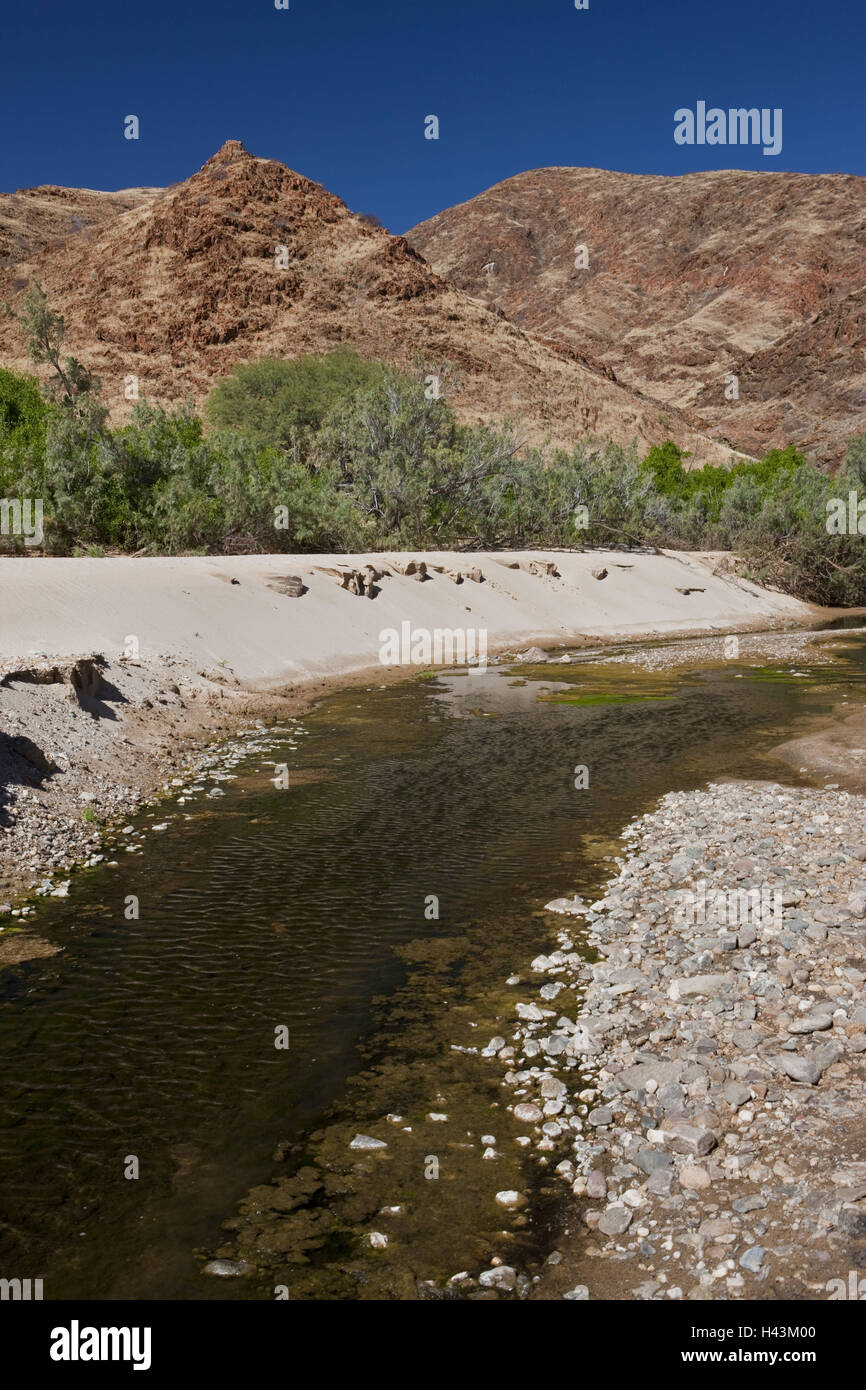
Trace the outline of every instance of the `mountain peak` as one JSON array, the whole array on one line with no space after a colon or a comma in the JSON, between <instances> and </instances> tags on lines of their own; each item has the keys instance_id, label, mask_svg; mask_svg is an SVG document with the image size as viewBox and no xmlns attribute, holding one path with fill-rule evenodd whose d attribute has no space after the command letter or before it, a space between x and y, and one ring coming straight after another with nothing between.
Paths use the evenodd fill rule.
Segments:
<instances>
[{"instance_id":1,"label":"mountain peak","mask_svg":"<svg viewBox=\"0 0 866 1390\"><path fill-rule=\"evenodd\" d=\"M246 148L240 140L230 139L225 141L222 145L206 163L202 168L207 169L212 166L232 162L239 159L250 159L255 158Z\"/></svg>"},{"instance_id":2,"label":"mountain peak","mask_svg":"<svg viewBox=\"0 0 866 1390\"><path fill-rule=\"evenodd\" d=\"M527 440L570 445L589 433L647 445L671 437L703 458L723 463L730 451L695 433L677 412L640 398L592 368L571 348L530 337L511 321L441 278L407 242L349 210L340 198L274 159L258 158L230 139L192 177L113 215L100 205L80 236L66 236L35 257L17 254L13 234L5 269L0 268L0 300L14 296L34 273L68 326L68 349L100 377L115 420L127 418L132 408L124 391L130 378L136 379L139 396L167 406L191 396L200 404L216 380L240 363L266 356L288 358L346 347L406 370L418 365L450 382L448 395L464 420L515 418ZM28 370L26 337L14 321L0 319L0 361Z\"/></svg>"}]
</instances>

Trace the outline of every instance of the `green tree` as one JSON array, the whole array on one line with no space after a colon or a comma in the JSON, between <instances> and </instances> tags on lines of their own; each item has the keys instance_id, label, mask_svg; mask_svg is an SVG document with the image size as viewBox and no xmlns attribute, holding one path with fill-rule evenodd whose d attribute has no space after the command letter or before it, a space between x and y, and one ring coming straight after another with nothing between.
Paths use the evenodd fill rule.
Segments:
<instances>
[{"instance_id":1,"label":"green tree","mask_svg":"<svg viewBox=\"0 0 866 1390\"><path fill-rule=\"evenodd\" d=\"M866 485L866 434L862 434L849 439L842 470L842 475L855 487L861 487Z\"/></svg>"},{"instance_id":2,"label":"green tree","mask_svg":"<svg viewBox=\"0 0 866 1390\"><path fill-rule=\"evenodd\" d=\"M382 381L385 368L380 363L367 361L348 349L341 349L322 355L309 355L290 360L266 358L239 366L229 375L216 383L205 405L206 420L213 429L232 430L262 447L272 446L299 454L312 431L318 429L332 405L361 389L370 387Z\"/></svg>"},{"instance_id":3,"label":"green tree","mask_svg":"<svg viewBox=\"0 0 866 1390\"><path fill-rule=\"evenodd\" d=\"M56 393L68 403L75 403L80 396L91 392L98 394L99 384L79 361L71 356L62 357L60 353L66 337L66 324L62 315L51 309L41 283L35 279L19 300L17 312L4 303L5 312L18 321L28 338L28 353L34 364L48 364L53 370L55 378L53 385Z\"/></svg>"},{"instance_id":4,"label":"green tree","mask_svg":"<svg viewBox=\"0 0 866 1390\"><path fill-rule=\"evenodd\" d=\"M335 466L362 520L363 534L359 539L366 546L445 545L473 526L468 513L477 500L481 481L496 465L496 459L507 442L460 427L448 402L430 393L423 379L388 370L380 383L334 405L315 439L311 459L315 467Z\"/></svg>"}]
</instances>

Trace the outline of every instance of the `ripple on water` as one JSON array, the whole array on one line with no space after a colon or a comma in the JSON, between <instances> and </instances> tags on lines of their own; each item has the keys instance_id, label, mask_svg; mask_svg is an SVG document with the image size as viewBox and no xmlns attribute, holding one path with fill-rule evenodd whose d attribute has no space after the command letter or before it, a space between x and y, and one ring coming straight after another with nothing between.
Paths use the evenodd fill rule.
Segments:
<instances>
[{"instance_id":1,"label":"ripple on water","mask_svg":"<svg viewBox=\"0 0 866 1390\"><path fill-rule=\"evenodd\" d=\"M4 1267L39 1268L49 1296L203 1296L191 1250L211 1243L245 1189L267 1176L275 1143L313 1126L359 1065L358 1043L372 1027L374 996L396 996L409 968L396 949L422 937L509 941L514 967L522 968L540 943L533 908L599 872L589 847L613 841L624 823L664 791L722 773L759 775L765 750L816 704L807 683L736 681L734 668L699 678L666 675L669 699L610 706L540 704L535 682L514 688L510 671L334 697L307 720L307 738L241 759L219 802L162 803L156 818L168 828L144 839L140 853L74 878L69 899L45 901L38 913L39 934L64 948L59 955L18 966L0 976L0 1179L4 1219L0 1239ZM617 676L583 666L575 678L599 692ZM291 785L283 792L272 785L274 760L288 763ZM124 1158L134 1153L141 1163L138 1182L123 1179ZM140 919L126 921L123 901L132 893L140 900ZM831 682L863 667L860 646ZM574 789L575 764L590 768L590 788ZM274 1029L289 1028L290 1049L276 1050ZM429 895L439 898L439 919L423 916ZM470 707L497 712L496 720L470 715Z\"/></svg>"}]
</instances>

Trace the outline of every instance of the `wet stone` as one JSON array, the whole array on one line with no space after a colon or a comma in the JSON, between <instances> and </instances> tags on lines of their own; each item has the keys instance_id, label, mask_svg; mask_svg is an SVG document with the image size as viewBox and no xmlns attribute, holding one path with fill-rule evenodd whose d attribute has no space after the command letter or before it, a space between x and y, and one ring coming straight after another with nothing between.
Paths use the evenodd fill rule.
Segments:
<instances>
[{"instance_id":1,"label":"wet stone","mask_svg":"<svg viewBox=\"0 0 866 1390\"><path fill-rule=\"evenodd\" d=\"M517 1272L513 1267L506 1265L501 1265L482 1271L479 1276L478 1281L482 1288L498 1290L509 1292L514 1290L517 1286Z\"/></svg>"},{"instance_id":2,"label":"wet stone","mask_svg":"<svg viewBox=\"0 0 866 1390\"><path fill-rule=\"evenodd\" d=\"M349 1145L350 1149L358 1151L373 1151L383 1149L387 1147L387 1143L370 1136L359 1134L357 1133Z\"/></svg>"}]
</instances>

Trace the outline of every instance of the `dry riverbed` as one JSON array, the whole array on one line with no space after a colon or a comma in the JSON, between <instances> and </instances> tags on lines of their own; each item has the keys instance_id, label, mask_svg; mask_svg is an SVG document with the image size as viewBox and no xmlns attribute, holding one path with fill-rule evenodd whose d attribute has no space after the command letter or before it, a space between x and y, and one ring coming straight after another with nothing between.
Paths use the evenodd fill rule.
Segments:
<instances>
[{"instance_id":1,"label":"dry riverbed","mask_svg":"<svg viewBox=\"0 0 866 1390\"><path fill-rule=\"evenodd\" d=\"M746 632L724 635L705 635L671 642L663 645L643 644L607 658L608 664L618 664L650 671L662 671L724 663L813 662L819 659L832 665L834 659L833 646L856 629L825 629L778 632Z\"/></svg>"}]
</instances>

